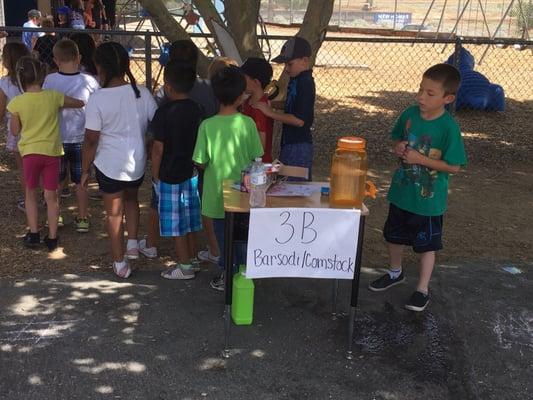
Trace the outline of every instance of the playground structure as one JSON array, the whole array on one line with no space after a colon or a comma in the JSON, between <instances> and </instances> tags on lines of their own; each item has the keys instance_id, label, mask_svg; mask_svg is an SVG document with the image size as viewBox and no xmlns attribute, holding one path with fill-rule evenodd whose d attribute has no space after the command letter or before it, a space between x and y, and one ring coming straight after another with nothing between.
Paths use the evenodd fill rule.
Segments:
<instances>
[{"instance_id":1,"label":"playground structure","mask_svg":"<svg viewBox=\"0 0 533 400\"><path fill-rule=\"evenodd\" d=\"M456 96L455 107L457 110L464 109L468 109L488 111L505 111L505 93L503 87L497 84L491 83L487 77L475 70L475 60L473 55L463 47L462 47L448 58L447 63L456 66L460 72L461 76L461 84Z\"/></svg>"},{"instance_id":2,"label":"playground structure","mask_svg":"<svg viewBox=\"0 0 533 400\"><path fill-rule=\"evenodd\" d=\"M468 9L471 14L473 3L477 4L476 13L476 25L475 29L477 29L478 13L482 16L482 37L487 37L491 39L496 38L505 20L514 8L519 21L522 21L521 25L521 39L530 40L529 31L529 21L533 16L530 15L532 8L531 0L526 4L524 0L510 0L503 13L498 24L492 33L491 28L488 23L485 8L482 0L465 0L458 13L456 21L453 27L449 33L449 39L457 34L459 26ZM441 14L435 34L435 38L437 38L441 29L447 5L449 0L443 0ZM418 37L437 0L432 0L430 4L419 28L416 37ZM488 46L478 62L481 64L488 50ZM447 48L445 45L442 52ZM458 5L462 2L459 0Z\"/></svg>"},{"instance_id":3,"label":"playground structure","mask_svg":"<svg viewBox=\"0 0 533 400\"><path fill-rule=\"evenodd\" d=\"M492 33L501 24L498 30L498 38L522 37L523 28L532 29L531 23L533 6L532 0L480 0L440 0L436 1L414 0L378 0L371 2L360 0L336 0L330 22L330 26L338 26L341 31L345 28L349 33L352 29L369 31L382 29L391 30L397 33L401 31L416 31L419 26L425 32L434 32L438 29L441 33L450 33L453 26L457 23L455 34L464 37L489 37L487 26ZM281 25L298 24L302 22L305 11L304 7L296 6L304 2L280 0L262 1L261 14L267 23L273 23Z\"/></svg>"}]
</instances>

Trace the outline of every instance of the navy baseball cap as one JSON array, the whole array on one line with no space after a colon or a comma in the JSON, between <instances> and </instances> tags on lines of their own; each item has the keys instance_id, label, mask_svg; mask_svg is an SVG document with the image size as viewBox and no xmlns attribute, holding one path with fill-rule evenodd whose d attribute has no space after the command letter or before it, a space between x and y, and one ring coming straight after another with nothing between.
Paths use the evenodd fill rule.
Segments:
<instances>
[{"instance_id":1,"label":"navy baseball cap","mask_svg":"<svg viewBox=\"0 0 533 400\"><path fill-rule=\"evenodd\" d=\"M272 62L279 63L286 63L290 61L298 58L307 57L311 57L311 47L308 41L304 38L295 36L288 40L283 46L279 55L272 60Z\"/></svg>"}]
</instances>

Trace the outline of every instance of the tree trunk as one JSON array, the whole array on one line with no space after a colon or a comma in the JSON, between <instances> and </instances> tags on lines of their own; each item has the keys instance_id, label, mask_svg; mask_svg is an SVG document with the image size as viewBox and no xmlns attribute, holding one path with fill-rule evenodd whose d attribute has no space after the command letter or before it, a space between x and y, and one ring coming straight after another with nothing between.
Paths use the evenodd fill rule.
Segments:
<instances>
[{"instance_id":1,"label":"tree trunk","mask_svg":"<svg viewBox=\"0 0 533 400\"><path fill-rule=\"evenodd\" d=\"M170 13L162 0L138 0L142 7L148 11L153 21L164 35L171 42L178 40L192 40L186 31ZM209 65L209 59L200 51L198 62L198 72L200 76L207 76L207 69Z\"/></svg>"},{"instance_id":2,"label":"tree trunk","mask_svg":"<svg viewBox=\"0 0 533 400\"><path fill-rule=\"evenodd\" d=\"M225 15L227 22L228 29L232 34L235 40L235 43L240 53L243 60L249 57L264 57L262 49L260 47L257 35L257 25L259 17L260 0L233 0L225 2Z\"/></svg>"},{"instance_id":3,"label":"tree trunk","mask_svg":"<svg viewBox=\"0 0 533 400\"><path fill-rule=\"evenodd\" d=\"M308 7L304 16L302 24L299 31L296 35L304 38L308 40L311 46L312 52L310 59L310 66L312 67L315 63L317 54L325 37L328 25L333 12L334 0L324 0L320 1L309 1ZM287 86L289 79L288 75L284 71L278 79L278 84L279 92L275 99L277 104L286 97Z\"/></svg>"},{"instance_id":4,"label":"tree trunk","mask_svg":"<svg viewBox=\"0 0 533 400\"><path fill-rule=\"evenodd\" d=\"M300 36L308 40L311 45L312 50L311 65L314 65L316 58L318 52L324 39L333 10L334 4L334 0L323 0L321 1L310 1L304 17L303 22L297 36Z\"/></svg>"}]
</instances>

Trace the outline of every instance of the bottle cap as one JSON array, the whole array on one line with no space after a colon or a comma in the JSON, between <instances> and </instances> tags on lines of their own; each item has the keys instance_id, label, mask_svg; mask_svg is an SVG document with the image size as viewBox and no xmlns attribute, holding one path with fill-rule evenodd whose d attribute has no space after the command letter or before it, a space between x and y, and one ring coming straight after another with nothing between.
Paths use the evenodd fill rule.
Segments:
<instances>
[{"instance_id":1,"label":"bottle cap","mask_svg":"<svg viewBox=\"0 0 533 400\"><path fill-rule=\"evenodd\" d=\"M366 146L366 140L360 137L350 136L345 136L347 137L342 137L338 139L337 146L338 148L346 150L364 150Z\"/></svg>"}]
</instances>

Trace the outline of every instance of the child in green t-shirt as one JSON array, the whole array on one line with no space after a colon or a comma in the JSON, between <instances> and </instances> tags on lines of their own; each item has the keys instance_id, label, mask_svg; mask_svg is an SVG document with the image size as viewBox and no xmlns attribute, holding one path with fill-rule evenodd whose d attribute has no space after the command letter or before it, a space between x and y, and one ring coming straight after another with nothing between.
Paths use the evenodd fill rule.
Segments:
<instances>
[{"instance_id":1,"label":"child in green t-shirt","mask_svg":"<svg viewBox=\"0 0 533 400\"><path fill-rule=\"evenodd\" d=\"M373 291L383 291L405 281L402 269L402 254L404 246L412 246L414 251L420 254L420 275L416 289L405 307L413 311L424 311L429 301L429 283L435 262L435 252L442 249L442 235L443 215L446 210L449 173L457 173L466 163L466 156L459 126L452 116L446 111L445 106L453 102L460 83L460 75L456 68L447 64L438 64L428 69L423 75L417 97L417 104L406 109L397 120L391 135L394 142L394 152L400 159L400 165L393 177L388 196L390 207L383 233L389 249L390 267L388 273L371 283L368 288Z\"/></svg>"},{"instance_id":2,"label":"child in green t-shirt","mask_svg":"<svg viewBox=\"0 0 533 400\"><path fill-rule=\"evenodd\" d=\"M263 149L255 123L252 119L238 112L238 108L244 101L246 85L245 77L238 67L230 66L221 70L213 76L211 82L214 93L220 105L218 114L203 121L199 127L197 140L193 155L193 161L205 169L202 199L202 215L213 219L215 233L220 250L219 267L224 268L224 227L223 180L240 181L241 172L254 159L263 155ZM211 287L216 290L224 291L224 278L223 274L211 282Z\"/></svg>"}]
</instances>

